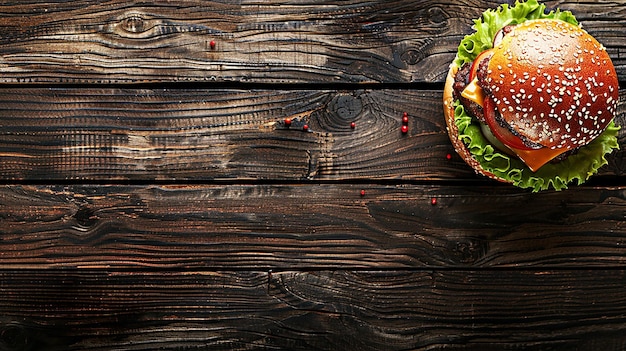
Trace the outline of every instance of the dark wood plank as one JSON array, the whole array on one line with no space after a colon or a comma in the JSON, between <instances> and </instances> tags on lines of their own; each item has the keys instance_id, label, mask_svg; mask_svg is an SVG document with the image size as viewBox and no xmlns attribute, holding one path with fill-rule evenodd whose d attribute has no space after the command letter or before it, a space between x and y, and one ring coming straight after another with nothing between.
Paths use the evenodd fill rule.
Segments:
<instances>
[{"instance_id":1,"label":"dark wood plank","mask_svg":"<svg viewBox=\"0 0 626 351\"><path fill-rule=\"evenodd\" d=\"M243 180L409 180L430 181L434 180L481 179L454 152L445 128L440 91L424 90L371 89L350 91L330 90L248 90L72 88L7 88L0 91L0 179L49 181L64 180L187 180L200 181L218 179ZM626 169L626 129L621 130L622 151L614 152L601 172L603 176L623 176ZM409 132L404 136L400 130L403 111L410 113ZM622 101L618 109L617 124L626 125L626 103ZM283 121L288 118L294 121L288 129ZM309 127L308 133L301 130L305 122ZM357 124L352 130L351 121Z\"/></svg>"},{"instance_id":2,"label":"dark wood plank","mask_svg":"<svg viewBox=\"0 0 626 351\"><path fill-rule=\"evenodd\" d=\"M235 350L269 349L276 350L496 350L617 351L626 348L626 295L623 288L626 283L625 270L535 271L502 270L490 271L424 271L364 272L342 271L302 272L163 272L35 271L0 271L0 345L6 350L173 350L188 349Z\"/></svg>"},{"instance_id":3,"label":"dark wood plank","mask_svg":"<svg viewBox=\"0 0 626 351\"><path fill-rule=\"evenodd\" d=\"M296 82L442 82L462 36L471 32L472 21L486 9L495 7L503 1L446 0L412 1L403 0L286 2L282 1L211 1L191 0L182 2L154 1L131 5L125 0L105 1L36 1L3 2L0 6L0 82L89 83L123 83L177 81ZM622 80L626 75L626 21L626 8L604 1L581 3L574 1L555 1L546 4L573 11L588 30L607 46Z\"/></svg>"},{"instance_id":4,"label":"dark wood plank","mask_svg":"<svg viewBox=\"0 0 626 351\"><path fill-rule=\"evenodd\" d=\"M454 150L447 139L441 105L441 95L438 91L374 90L352 92L309 90L229 90L95 89L4 89L1 94L0 131L0 177L7 179L47 180L62 179L157 179L161 180L254 179L304 180L311 179L391 179L456 178L461 174L472 177L474 173L457 159L449 162L445 156ZM403 111L411 112L410 134L403 136L400 130ZM294 121L288 129L283 122L287 117ZM302 132L302 126L307 123L310 132ZM357 127L351 130L350 123L354 121Z\"/></svg>"},{"instance_id":5,"label":"dark wood plank","mask_svg":"<svg viewBox=\"0 0 626 351\"><path fill-rule=\"evenodd\" d=\"M172 269L190 268L233 269L407 268L494 267L624 267L626 254L626 191L623 187L609 188L581 187L564 192L528 193L508 187L331 185L316 185L106 186L5 186L0 189L0 258L4 268L75 268L100 267L115 268L152 267Z\"/></svg>"}]
</instances>

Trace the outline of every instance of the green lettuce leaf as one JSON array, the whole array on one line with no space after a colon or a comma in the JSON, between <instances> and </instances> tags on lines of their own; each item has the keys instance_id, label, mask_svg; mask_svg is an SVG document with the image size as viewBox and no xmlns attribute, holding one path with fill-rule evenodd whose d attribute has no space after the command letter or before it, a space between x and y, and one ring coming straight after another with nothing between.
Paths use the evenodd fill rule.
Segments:
<instances>
[{"instance_id":1,"label":"green lettuce leaf","mask_svg":"<svg viewBox=\"0 0 626 351\"><path fill-rule=\"evenodd\" d=\"M599 168L608 163L605 157L615 149L619 149L617 135L620 128L612 121L603 133L586 146L580 148L577 153L558 163L548 163L535 172L531 170L518 158L499 151L484 136L480 127L480 122L468 114L458 100L455 103L455 123L459 130L459 137L469 149L473 156L485 170L521 188L529 188L535 192L552 188L556 190L566 189L569 183L575 182L580 185L597 172ZM454 63L459 67L468 62L473 62L479 53L492 47L493 36L503 27L510 24L518 24L531 19L558 19L578 26L576 18L568 11L554 10L546 13L546 7L535 0L528 0L524 2L517 1L513 7L504 4L494 10L488 10L484 12L481 18L474 21L474 33L466 36L461 42Z\"/></svg>"},{"instance_id":2,"label":"green lettuce leaf","mask_svg":"<svg viewBox=\"0 0 626 351\"><path fill-rule=\"evenodd\" d=\"M620 147L617 138L619 128L612 120L602 134L563 161L556 163L548 163L535 172L531 170L518 158L501 152L490 144L484 136L478 123L475 119L466 113L458 99L455 103L455 123L459 130L459 138L465 143L475 159L480 163L483 168L501 178L509 181L521 188L530 188L535 192L552 188L556 190L566 189L569 183L575 182L580 185L597 172L599 168L608 163L605 156Z\"/></svg>"},{"instance_id":3,"label":"green lettuce leaf","mask_svg":"<svg viewBox=\"0 0 626 351\"><path fill-rule=\"evenodd\" d=\"M484 12L481 18L474 20L473 28L475 32L464 37L459 46L455 62L459 68L466 62L473 62L479 53L492 47L493 38L498 31L506 25L519 24L527 20L536 19L558 19L578 26L578 22L572 13L567 11L554 10L546 13L546 5L537 3L537 0L529 0L524 2L516 1L515 5L511 7L507 4L502 4L496 9L490 9Z\"/></svg>"}]
</instances>

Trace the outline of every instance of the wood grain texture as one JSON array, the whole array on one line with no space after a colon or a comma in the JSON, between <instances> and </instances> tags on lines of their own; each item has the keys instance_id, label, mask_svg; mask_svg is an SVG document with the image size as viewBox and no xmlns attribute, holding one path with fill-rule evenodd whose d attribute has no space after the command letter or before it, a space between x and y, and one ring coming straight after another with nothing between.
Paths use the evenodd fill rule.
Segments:
<instances>
[{"instance_id":1,"label":"wood grain texture","mask_svg":"<svg viewBox=\"0 0 626 351\"><path fill-rule=\"evenodd\" d=\"M626 282L626 272L622 270L530 271L405 271L231 272L163 272L39 271L0 271L0 346L5 350L172 350L189 349L232 350L427 350L595 350L620 351L626 346L623 336L626 331L626 296L622 288Z\"/></svg>"},{"instance_id":2,"label":"wood grain texture","mask_svg":"<svg viewBox=\"0 0 626 351\"><path fill-rule=\"evenodd\" d=\"M623 267L626 263L626 191L623 187L613 188L582 187L564 192L529 193L505 187L309 185L113 186L5 186L0 189L0 259L4 268L126 268L149 267L173 269L302 269L397 268L504 267Z\"/></svg>"},{"instance_id":3,"label":"wood grain texture","mask_svg":"<svg viewBox=\"0 0 626 351\"><path fill-rule=\"evenodd\" d=\"M442 82L461 38L471 32L472 21L488 8L494 8L503 1L443 0L415 1L313 1L202 1L198 0L141 2L133 4L126 1L58 1L36 1L3 2L0 6L0 82L87 83L116 83L202 81L333 83L375 82L379 83ZM574 12L587 30L607 46L622 80L626 75L626 7L621 3L600 1L592 2L559 1L546 3L550 7L557 6Z\"/></svg>"},{"instance_id":4,"label":"wood grain texture","mask_svg":"<svg viewBox=\"0 0 626 351\"><path fill-rule=\"evenodd\" d=\"M441 92L432 90L367 89L363 90L269 90L66 88L7 88L0 91L0 179L49 181L64 180L121 180L202 181L219 179L300 181L329 180L337 181L380 180L431 181L436 180L482 179L456 155L448 138L443 117ZM620 131L621 150L610 155L608 165L601 169L600 177L623 177L626 169L626 128ZM626 103L622 98L616 119L618 125L626 125ZM409 131L405 136L400 130L403 111L409 113ZM283 122L288 118L294 121L288 129ZM302 130L304 123L310 127L307 133Z\"/></svg>"},{"instance_id":5,"label":"wood grain texture","mask_svg":"<svg viewBox=\"0 0 626 351\"><path fill-rule=\"evenodd\" d=\"M373 1L229 0L127 1L119 0L0 1L0 351L165 350L325 350L620 351L626 349L626 163L626 128L620 132L621 149L589 184L565 191L534 194L480 178L454 154L446 133L441 108L441 85L460 39L471 30L472 19L503 1L449 0ZM607 47L622 83L626 81L626 7L623 1L548 1L546 4L573 11L586 29ZM626 125L626 91L622 91L617 124ZM402 112L410 113L409 134L400 134Z\"/></svg>"}]
</instances>

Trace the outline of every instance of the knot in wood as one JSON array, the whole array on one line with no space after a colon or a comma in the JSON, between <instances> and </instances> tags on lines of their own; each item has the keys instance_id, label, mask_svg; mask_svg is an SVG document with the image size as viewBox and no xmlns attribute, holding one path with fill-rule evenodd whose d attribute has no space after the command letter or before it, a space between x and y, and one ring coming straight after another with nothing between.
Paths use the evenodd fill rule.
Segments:
<instances>
[{"instance_id":1,"label":"knot in wood","mask_svg":"<svg viewBox=\"0 0 626 351\"><path fill-rule=\"evenodd\" d=\"M333 98L330 104L330 110L339 118L347 121L352 120L362 112L362 103L360 98L349 94L339 94Z\"/></svg>"},{"instance_id":2,"label":"knot in wood","mask_svg":"<svg viewBox=\"0 0 626 351\"><path fill-rule=\"evenodd\" d=\"M0 327L0 350L26 350L28 342L28 334L24 327L16 324L11 323Z\"/></svg>"},{"instance_id":3,"label":"knot in wood","mask_svg":"<svg viewBox=\"0 0 626 351\"><path fill-rule=\"evenodd\" d=\"M148 26L147 27L146 21L141 15L136 13L132 13L127 15L121 22L121 28L125 31L129 33L138 34L136 33L141 33L147 30Z\"/></svg>"},{"instance_id":4,"label":"knot in wood","mask_svg":"<svg viewBox=\"0 0 626 351\"><path fill-rule=\"evenodd\" d=\"M413 47L404 49L399 56L403 63L407 65L415 65L430 55L435 44L432 39L424 39L426 40L421 40L414 45Z\"/></svg>"},{"instance_id":5,"label":"knot in wood","mask_svg":"<svg viewBox=\"0 0 626 351\"><path fill-rule=\"evenodd\" d=\"M450 29L450 26L449 22L450 16L444 9L440 7L435 6L422 9L417 14L413 19L413 25L421 31L432 35L442 33Z\"/></svg>"},{"instance_id":6,"label":"knot in wood","mask_svg":"<svg viewBox=\"0 0 626 351\"><path fill-rule=\"evenodd\" d=\"M442 8L438 7L435 6L428 9L427 14L428 18L431 23L438 24L443 24L447 23L447 19L448 17L444 10Z\"/></svg>"},{"instance_id":7,"label":"knot in wood","mask_svg":"<svg viewBox=\"0 0 626 351\"><path fill-rule=\"evenodd\" d=\"M79 226L83 228L87 228L92 226L96 223L98 219L96 215L94 210L90 207L82 206L78 210L74 215L74 219Z\"/></svg>"},{"instance_id":8,"label":"knot in wood","mask_svg":"<svg viewBox=\"0 0 626 351\"><path fill-rule=\"evenodd\" d=\"M404 63L408 65L414 65L421 61L426 55L425 53L418 50L412 49L408 49L401 54L401 58Z\"/></svg>"},{"instance_id":9,"label":"knot in wood","mask_svg":"<svg viewBox=\"0 0 626 351\"><path fill-rule=\"evenodd\" d=\"M452 247L452 252L456 262L464 264L475 264L479 260L485 256L488 250L488 243L483 240L475 238L465 238L451 243Z\"/></svg>"}]
</instances>

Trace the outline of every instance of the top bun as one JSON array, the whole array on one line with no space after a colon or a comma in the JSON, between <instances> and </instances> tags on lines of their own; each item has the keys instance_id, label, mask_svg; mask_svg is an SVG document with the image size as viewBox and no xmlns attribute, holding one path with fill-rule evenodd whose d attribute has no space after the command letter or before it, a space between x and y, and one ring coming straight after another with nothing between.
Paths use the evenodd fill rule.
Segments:
<instances>
[{"instance_id":1,"label":"top bun","mask_svg":"<svg viewBox=\"0 0 626 351\"><path fill-rule=\"evenodd\" d=\"M485 89L489 91L504 121L509 124L512 130L532 142L551 148L573 149L588 143L603 132L614 116L618 101L618 82L617 75L610 58L605 49L598 41L579 27L559 20L541 19L526 21L514 27L493 50L493 55L489 61Z\"/></svg>"}]
</instances>

